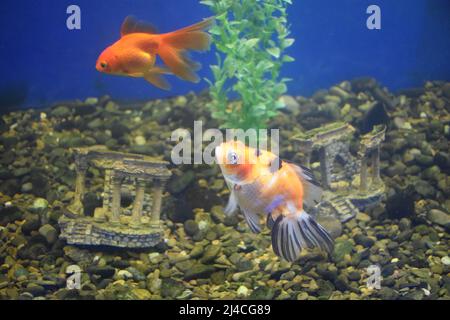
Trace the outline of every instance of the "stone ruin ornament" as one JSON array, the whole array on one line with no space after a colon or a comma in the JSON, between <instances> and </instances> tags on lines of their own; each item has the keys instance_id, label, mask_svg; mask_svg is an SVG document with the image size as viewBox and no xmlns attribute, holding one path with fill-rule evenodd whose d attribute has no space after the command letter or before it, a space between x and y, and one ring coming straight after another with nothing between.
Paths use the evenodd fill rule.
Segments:
<instances>
[{"instance_id":1,"label":"stone ruin ornament","mask_svg":"<svg viewBox=\"0 0 450 320\"><path fill-rule=\"evenodd\" d=\"M74 199L67 208L65 214L60 218L59 223L62 238L66 239L69 244L90 245L102 245L132 248L141 248L154 246L161 241L162 231L160 224L160 217L163 189L171 175L167 162L146 156L109 151L97 148L74 148L76 170L77 174ZM86 173L90 165L105 171L102 207L95 208L94 215L90 216L85 215L83 204L83 197L86 191ZM121 196L124 191L128 191L134 198L132 205L126 208L121 207Z\"/></svg>"},{"instance_id":2,"label":"stone ruin ornament","mask_svg":"<svg viewBox=\"0 0 450 320\"><path fill-rule=\"evenodd\" d=\"M304 162L309 168L313 152L318 155L321 183L324 190L322 201L316 204L315 208L310 208L313 214L320 216L334 215L343 222L347 221L354 217L360 209L362 211L378 205L385 198L385 187L380 177L380 146L385 138L386 127L382 125L375 126L372 131L362 136L356 158L350 151L350 146L355 130L351 125L341 122L336 122L294 136L293 140L302 156Z\"/></svg>"}]
</instances>

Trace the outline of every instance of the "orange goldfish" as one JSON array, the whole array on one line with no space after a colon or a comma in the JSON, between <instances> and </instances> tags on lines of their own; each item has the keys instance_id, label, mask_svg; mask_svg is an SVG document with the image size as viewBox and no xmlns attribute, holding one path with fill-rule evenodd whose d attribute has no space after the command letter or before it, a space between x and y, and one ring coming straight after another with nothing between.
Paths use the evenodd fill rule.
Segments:
<instances>
[{"instance_id":1,"label":"orange goldfish","mask_svg":"<svg viewBox=\"0 0 450 320\"><path fill-rule=\"evenodd\" d=\"M216 159L220 166L224 177L231 191L230 197L225 212L228 216L239 208L251 230L256 233L261 232L260 217L266 217L267 226L271 229L272 246L275 254L289 261L296 261L302 249L318 247L329 253L333 250L333 241L328 232L304 211L304 204L308 207L312 207L320 200L322 193L320 186L313 178L311 171L307 168L282 161L273 153L248 147L240 141L232 141L223 143L215 149Z\"/></svg>"},{"instance_id":2,"label":"orange goldfish","mask_svg":"<svg viewBox=\"0 0 450 320\"><path fill-rule=\"evenodd\" d=\"M192 82L198 82L200 77L194 72L201 68L199 64L191 60L188 55L188 50L202 51L207 50L210 44L210 37L204 30L211 26L213 22L213 17L188 27L170 33L158 34L151 25L138 21L129 15L124 21L121 28L121 39L104 50L100 55L96 63L96 69L101 72L109 74L134 77L141 77L157 87L166 90L170 89L170 85L163 76L167 74L173 74L182 79ZM156 56L160 57L165 66L156 66Z\"/></svg>"}]
</instances>

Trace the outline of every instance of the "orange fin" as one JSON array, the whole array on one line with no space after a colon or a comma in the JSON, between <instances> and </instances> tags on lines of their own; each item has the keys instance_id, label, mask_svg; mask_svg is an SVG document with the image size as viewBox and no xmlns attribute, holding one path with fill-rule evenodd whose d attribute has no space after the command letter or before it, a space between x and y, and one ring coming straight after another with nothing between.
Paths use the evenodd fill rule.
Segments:
<instances>
[{"instance_id":1,"label":"orange fin","mask_svg":"<svg viewBox=\"0 0 450 320\"><path fill-rule=\"evenodd\" d=\"M173 32L164 34L163 37L165 43L172 47L177 49L188 50L192 50L203 51L208 49L211 41L211 38L209 34L204 31L212 26L214 22L214 17L211 17L193 25L183 28Z\"/></svg>"},{"instance_id":2,"label":"orange fin","mask_svg":"<svg viewBox=\"0 0 450 320\"><path fill-rule=\"evenodd\" d=\"M214 21L212 17L201 22L173 32L164 34L161 37L161 44L157 52L163 61L174 74L180 78L192 82L197 82L200 80L195 71L200 68L200 64L193 61L188 57L187 50L203 51L208 49L211 41L210 35L204 31L204 30L212 25Z\"/></svg>"},{"instance_id":3,"label":"orange fin","mask_svg":"<svg viewBox=\"0 0 450 320\"><path fill-rule=\"evenodd\" d=\"M171 86L164 77L163 75L166 74L170 74L170 71L164 68L156 67L152 67L148 72L144 74L144 79L146 80L150 83L159 88L165 90L170 90Z\"/></svg>"},{"instance_id":4,"label":"orange fin","mask_svg":"<svg viewBox=\"0 0 450 320\"><path fill-rule=\"evenodd\" d=\"M121 27L121 36L122 36L133 33L144 33L155 34L157 33L157 29L152 25L148 23L142 21L138 21L134 16L129 16L127 17L126 17Z\"/></svg>"},{"instance_id":5,"label":"orange fin","mask_svg":"<svg viewBox=\"0 0 450 320\"><path fill-rule=\"evenodd\" d=\"M214 23L214 21L215 17L213 16L208 18L207 18L202 21L184 28L180 29L174 32L188 32L205 30L212 26Z\"/></svg>"},{"instance_id":6,"label":"orange fin","mask_svg":"<svg viewBox=\"0 0 450 320\"><path fill-rule=\"evenodd\" d=\"M159 54L162 60L174 74L180 78L192 82L197 83L200 79L194 71L199 69L199 64L196 63L189 59L184 53L179 51L174 48L167 46L161 46L158 51Z\"/></svg>"}]
</instances>

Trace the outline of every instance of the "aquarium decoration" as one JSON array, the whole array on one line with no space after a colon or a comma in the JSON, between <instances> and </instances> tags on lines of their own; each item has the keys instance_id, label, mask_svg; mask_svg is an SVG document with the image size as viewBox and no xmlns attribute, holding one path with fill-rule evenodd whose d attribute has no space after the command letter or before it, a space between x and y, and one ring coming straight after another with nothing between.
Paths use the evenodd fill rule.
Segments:
<instances>
[{"instance_id":1,"label":"aquarium decoration","mask_svg":"<svg viewBox=\"0 0 450 320\"><path fill-rule=\"evenodd\" d=\"M353 156L350 151L350 145L355 129L349 124L342 122L335 122L297 135L292 138L303 158L305 165L310 166L312 152L318 152L319 157L321 182L324 192L322 201L315 206L314 211L317 216L332 215L344 222L353 218L359 210L369 209L380 203L385 198L385 187L380 177L380 146L385 138L386 127L382 125L375 126L372 131L362 136L357 157ZM371 157L371 177L368 176L368 157ZM339 162L342 166L341 172L337 172L335 163Z\"/></svg>"},{"instance_id":2,"label":"aquarium decoration","mask_svg":"<svg viewBox=\"0 0 450 320\"><path fill-rule=\"evenodd\" d=\"M293 45L294 39L289 38L289 30L286 10L290 0L204 0L200 2L209 7L216 16L216 25L210 29L217 52L217 65L211 66L214 80L209 80L211 101L209 107L212 112L212 117L220 121L222 127L247 129L264 127L269 119L275 116L280 108L285 106L278 98L286 92L286 78L280 78L280 70L283 63L293 61L293 58L285 54L285 49ZM229 104L228 97L235 97L240 99Z\"/></svg>"},{"instance_id":3,"label":"aquarium decoration","mask_svg":"<svg viewBox=\"0 0 450 320\"><path fill-rule=\"evenodd\" d=\"M167 168L168 163L151 157L136 154L132 154L109 151L96 147L72 149L75 155L76 177L75 195L73 201L59 220L59 225L61 229L61 237L67 240L68 244L95 245L103 245L133 248L150 247L155 245L161 241L162 232L160 224L160 214L163 190L166 182L171 177L171 172ZM105 171L105 178L103 196L103 206L95 209L93 217L85 215L82 200L86 190L86 172L90 165ZM121 208L121 194L124 188L129 190L134 197L132 205L126 208ZM147 186L151 183L152 193L147 193Z\"/></svg>"}]
</instances>

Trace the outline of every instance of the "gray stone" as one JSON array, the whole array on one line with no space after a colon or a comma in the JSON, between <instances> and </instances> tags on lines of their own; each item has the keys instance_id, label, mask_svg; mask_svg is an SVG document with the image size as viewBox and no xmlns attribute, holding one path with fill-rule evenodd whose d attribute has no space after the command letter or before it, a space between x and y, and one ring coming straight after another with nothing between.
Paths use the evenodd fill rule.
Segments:
<instances>
[{"instance_id":1,"label":"gray stone","mask_svg":"<svg viewBox=\"0 0 450 320\"><path fill-rule=\"evenodd\" d=\"M433 209L429 211L427 216L429 220L436 224L446 227L449 227L450 225L450 215L440 210L434 209Z\"/></svg>"},{"instance_id":2,"label":"gray stone","mask_svg":"<svg viewBox=\"0 0 450 320\"><path fill-rule=\"evenodd\" d=\"M334 248L334 252L333 255L337 262L338 260L338 262L342 260L343 260L344 256L351 253L353 248L353 243L348 240L339 240L341 241L336 241Z\"/></svg>"},{"instance_id":3,"label":"gray stone","mask_svg":"<svg viewBox=\"0 0 450 320\"><path fill-rule=\"evenodd\" d=\"M172 179L168 185L168 190L172 193L176 193L174 194L180 193L186 189L195 179L195 175L193 171L189 170L189 171L184 172L181 176L175 177Z\"/></svg>"},{"instance_id":4,"label":"gray stone","mask_svg":"<svg viewBox=\"0 0 450 320\"><path fill-rule=\"evenodd\" d=\"M205 263L210 263L214 261L219 254L221 249L222 248L218 245L211 245L206 248L206 249L203 256L200 260L200 262Z\"/></svg>"},{"instance_id":5,"label":"gray stone","mask_svg":"<svg viewBox=\"0 0 450 320\"><path fill-rule=\"evenodd\" d=\"M399 226L400 230L404 231L406 230L410 230L411 226L411 222L410 219L406 218L401 218L399 222Z\"/></svg>"},{"instance_id":6,"label":"gray stone","mask_svg":"<svg viewBox=\"0 0 450 320\"><path fill-rule=\"evenodd\" d=\"M49 224L45 224L39 229L39 233L43 236L44 236L47 241L50 244L54 244L52 243L56 242L58 234L57 230L51 225Z\"/></svg>"},{"instance_id":7,"label":"gray stone","mask_svg":"<svg viewBox=\"0 0 450 320\"><path fill-rule=\"evenodd\" d=\"M187 235L192 236L194 236L199 230L198 224L194 221L195 220L190 219L186 221L185 221L184 225L184 229Z\"/></svg>"},{"instance_id":8,"label":"gray stone","mask_svg":"<svg viewBox=\"0 0 450 320\"><path fill-rule=\"evenodd\" d=\"M435 194L435 190L433 186L431 185L426 181L422 180L418 180L414 185L415 189L421 196L426 197L431 197Z\"/></svg>"},{"instance_id":9,"label":"gray stone","mask_svg":"<svg viewBox=\"0 0 450 320\"><path fill-rule=\"evenodd\" d=\"M87 272L91 274L93 274L101 276L103 278L112 278L114 275L116 271L115 268L108 266L91 266L87 268Z\"/></svg>"},{"instance_id":10,"label":"gray stone","mask_svg":"<svg viewBox=\"0 0 450 320\"><path fill-rule=\"evenodd\" d=\"M331 216L327 216L323 217L318 217L317 222L321 225L328 231L332 238L336 238L340 236L342 233L342 224L340 220L335 217Z\"/></svg>"},{"instance_id":11,"label":"gray stone","mask_svg":"<svg viewBox=\"0 0 450 320\"><path fill-rule=\"evenodd\" d=\"M22 232L27 235L28 233L29 235L31 231L34 231L39 229L41 225L39 217L36 215L34 215L28 214L25 219L25 222L22 226Z\"/></svg>"},{"instance_id":12,"label":"gray stone","mask_svg":"<svg viewBox=\"0 0 450 320\"><path fill-rule=\"evenodd\" d=\"M375 242L374 240L366 236L361 234L358 234L354 236L354 239L356 243L361 245L365 247L371 247Z\"/></svg>"},{"instance_id":13,"label":"gray stone","mask_svg":"<svg viewBox=\"0 0 450 320\"><path fill-rule=\"evenodd\" d=\"M294 97L287 95L283 95L280 99L283 104L288 111L294 114L298 114L300 111L300 105L296 100Z\"/></svg>"},{"instance_id":14,"label":"gray stone","mask_svg":"<svg viewBox=\"0 0 450 320\"><path fill-rule=\"evenodd\" d=\"M52 116L64 118L69 116L71 114L71 110L69 107L62 105L63 106L59 106L52 110L51 113Z\"/></svg>"},{"instance_id":15,"label":"gray stone","mask_svg":"<svg viewBox=\"0 0 450 320\"><path fill-rule=\"evenodd\" d=\"M183 284L180 282L173 279L168 278L166 279L162 279L161 288L161 293L162 297L169 298L175 298L180 295L183 291L185 289Z\"/></svg>"},{"instance_id":16,"label":"gray stone","mask_svg":"<svg viewBox=\"0 0 450 320\"><path fill-rule=\"evenodd\" d=\"M215 271L214 267L210 265L206 265L199 263L198 263L185 273L184 278L185 280L189 280L201 278L209 278L211 274Z\"/></svg>"},{"instance_id":17,"label":"gray stone","mask_svg":"<svg viewBox=\"0 0 450 320\"><path fill-rule=\"evenodd\" d=\"M21 190L23 193L27 193L31 192L33 188L33 184L30 182L26 182L28 183L23 184L21 188Z\"/></svg>"}]
</instances>

